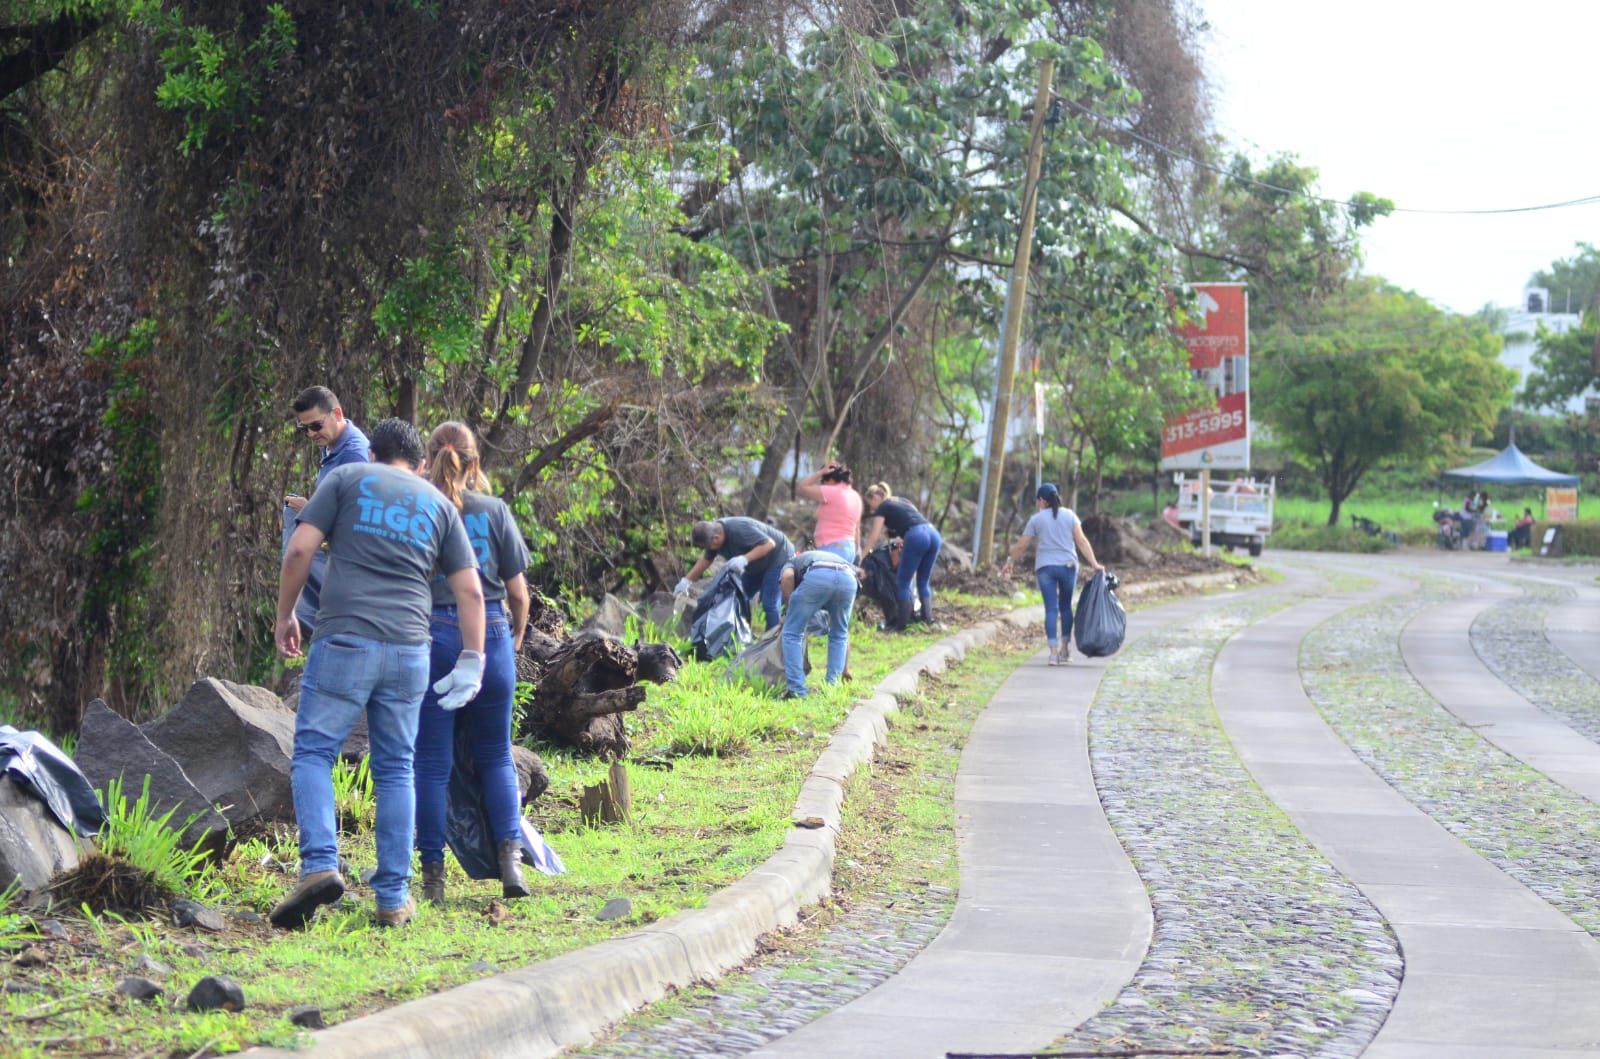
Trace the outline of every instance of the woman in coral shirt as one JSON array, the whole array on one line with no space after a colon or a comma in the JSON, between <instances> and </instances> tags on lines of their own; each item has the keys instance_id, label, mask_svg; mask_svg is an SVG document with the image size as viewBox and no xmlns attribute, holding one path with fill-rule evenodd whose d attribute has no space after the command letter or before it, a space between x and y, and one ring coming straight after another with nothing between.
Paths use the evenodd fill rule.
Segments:
<instances>
[{"instance_id":1,"label":"woman in coral shirt","mask_svg":"<svg viewBox=\"0 0 1600 1059\"><path fill-rule=\"evenodd\" d=\"M859 553L861 516L864 500L851 484L851 472L847 466L831 462L796 485L797 494L818 503L814 540L815 547L840 556L853 564Z\"/></svg>"}]
</instances>

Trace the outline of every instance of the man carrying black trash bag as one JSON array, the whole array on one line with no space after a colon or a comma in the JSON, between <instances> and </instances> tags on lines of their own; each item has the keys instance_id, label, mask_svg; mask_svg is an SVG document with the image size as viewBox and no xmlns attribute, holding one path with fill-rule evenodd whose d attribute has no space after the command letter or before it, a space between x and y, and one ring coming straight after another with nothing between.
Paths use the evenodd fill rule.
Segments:
<instances>
[{"instance_id":1,"label":"man carrying black trash bag","mask_svg":"<svg viewBox=\"0 0 1600 1059\"><path fill-rule=\"evenodd\" d=\"M752 518L737 516L694 523L691 535L692 545L705 551L674 589L674 594L683 595L718 556L727 560L727 567L739 575L745 595L752 599L759 595L768 629L777 628L781 617L779 581L781 569L795 554L793 546L782 530Z\"/></svg>"}]
</instances>

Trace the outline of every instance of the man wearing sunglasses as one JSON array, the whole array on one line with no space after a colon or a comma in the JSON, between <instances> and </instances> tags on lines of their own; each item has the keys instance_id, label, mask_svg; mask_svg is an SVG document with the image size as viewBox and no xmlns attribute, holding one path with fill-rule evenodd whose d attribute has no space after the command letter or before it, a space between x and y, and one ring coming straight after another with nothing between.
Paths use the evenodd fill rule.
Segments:
<instances>
[{"instance_id":1,"label":"man wearing sunglasses","mask_svg":"<svg viewBox=\"0 0 1600 1059\"><path fill-rule=\"evenodd\" d=\"M337 466L370 461L369 439L355 424L346 418L336 394L324 386L312 386L303 391L291 405L297 433L305 435L322 449L317 479L318 486ZM296 611L308 639L314 626L327 564L327 554L320 550L314 557ZM299 513L307 503L307 497L289 493L285 498L283 545L285 551L298 522Z\"/></svg>"}]
</instances>

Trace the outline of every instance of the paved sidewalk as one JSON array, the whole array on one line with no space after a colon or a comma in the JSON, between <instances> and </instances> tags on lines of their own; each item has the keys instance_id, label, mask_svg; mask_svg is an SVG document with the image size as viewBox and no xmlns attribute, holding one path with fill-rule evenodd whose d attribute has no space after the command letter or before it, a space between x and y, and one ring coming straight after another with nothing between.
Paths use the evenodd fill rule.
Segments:
<instances>
[{"instance_id":1,"label":"paved sidewalk","mask_svg":"<svg viewBox=\"0 0 1600 1059\"><path fill-rule=\"evenodd\" d=\"M1500 680L1481 660L1472 646L1471 627L1478 616L1495 604L1516 596L1517 590L1501 581L1480 582L1477 596L1435 606L1416 616L1401 633L1401 651L1407 666L1420 685L1444 707L1496 747L1588 799L1600 804L1600 748L1549 712L1538 708ZM1600 641L1591 640L1588 655L1591 666L1600 654Z\"/></svg>"},{"instance_id":2,"label":"paved sidewalk","mask_svg":"<svg viewBox=\"0 0 1600 1059\"><path fill-rule=\"evenodd\" d=\"M1139 966L1151 936L1151 914L1145 889L1105 820L1088 762L1086 716L1108 661L1075 656L1066 668L1049 668L1041 652L1003 684L968 739L955 789L963 881L955 912L942 934L893 978L850 1004L749 1055L753 1056L938 1057L949 1051L1025 1052L1043 1047L1111 1000ZM1128 641L1240 597L1234 593L1170 604L1130 615Z\"/></svg>"},{"instance_id":3,"label":"paved sidewalk","mask_svg":"<svg viewBox=\"0 0 1600 1059\"><path fill-rule=\"evenodd\" d=\"M1380 586L1370 592L1303 604L1241 632L1221 653L1213 677L1213 697L1228 734L1262 787L1387 918L1403 946L1407 968L1396 1005L1366 1055L1370 1059L1500 1059L1594 1055L1600 1046L1600 944L1520 884L1493 868L1369 771L1324 723L1303 692L1298 671L1299 643L1314 626L1342 610L1404 586L1379 568Z\"/></svg>"}]
</instances>

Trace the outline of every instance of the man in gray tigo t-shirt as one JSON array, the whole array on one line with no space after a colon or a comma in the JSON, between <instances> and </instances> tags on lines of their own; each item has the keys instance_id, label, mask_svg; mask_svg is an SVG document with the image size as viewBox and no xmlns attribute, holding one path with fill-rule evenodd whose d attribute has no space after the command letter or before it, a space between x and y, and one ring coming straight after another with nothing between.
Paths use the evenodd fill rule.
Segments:
<instances>
[{"instance_id":1,"label":"man in gray tigo t-shirt","mask_svg":"<svg viewBox=\"0 0 1600 1059\"><path fill-rule=\"evenodd\" d=\"M269 917L275 926L294 930L306 925L319 906L339 899L346 886L338 871L337 825L331 771L342 744L364 712L368 720L376 807L377 870L372 880L380 926L401 926L415 914L408 887L414 824L413 749L430 663L430 578L436 568L445 575L458 609L463 648L453 671L434 686L447 709L471 699L482 682L485 620L483 598L472 546L455 507L416 471L423 461L422 439L409 423L389 418L371 431L372 463L342 466L329 473L303 510L283 560L275 635L280 653L286 658L300 655L300 626L293 611L313 555L326 538L330 557L308 657L302 673L291 777L300 841L301 879Z\"/></svg>"}]
</instances>

